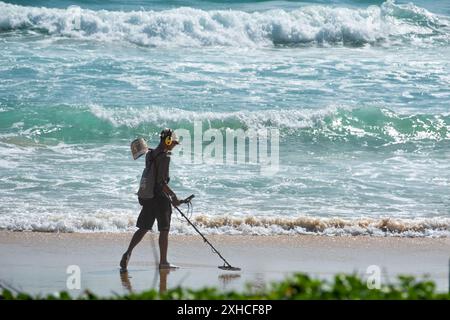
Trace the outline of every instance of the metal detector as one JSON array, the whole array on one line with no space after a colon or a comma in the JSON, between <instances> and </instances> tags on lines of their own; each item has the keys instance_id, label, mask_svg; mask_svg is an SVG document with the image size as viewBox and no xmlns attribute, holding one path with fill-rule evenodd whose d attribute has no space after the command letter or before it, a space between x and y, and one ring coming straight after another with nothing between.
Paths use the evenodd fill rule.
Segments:
<instances>
[{"instance_id":1,"label":"metal detector","mask_svg":"<svg viewBox=\"0 0 450 320\"><path fill-rule=\"evenodd\" d=\"M199 230L187 217L178 207L174 205L175 208L187 221L196 231L203 239L212 249L214 253L215 253L222 259L224 263L222 266L218 266L218 268L223 270L230 271L239 271L242 269L240 268L231 266L228 262L220 253L207 239ZM180 203L184 203L189 204L194 197L193 193L192 195L183 200L180 201Z\"/></svg>"}]
</instances>

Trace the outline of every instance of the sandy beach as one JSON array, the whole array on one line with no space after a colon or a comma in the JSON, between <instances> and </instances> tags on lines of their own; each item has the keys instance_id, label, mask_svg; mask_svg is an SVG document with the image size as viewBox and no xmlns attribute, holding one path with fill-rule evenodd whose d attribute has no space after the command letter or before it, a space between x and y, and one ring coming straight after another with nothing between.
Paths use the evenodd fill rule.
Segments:
<instances>
[{"instance_id":1,"label":"sandy beach","mask_svg":"<svg viewBox=\"0 0 450 320\"><path fill-rule=\"evenodd\" d=\"M427 275L435 281L440 291L448 291L449 277L450 238L444 238L342 237L307 236L208 236L210 240L231 264L242 268L241 272L226 272L217 268L221 261L198 236L170 236L169 257L171 262L179 265L181 269L160 274L154 259L158 256L156 234L148 234L140 245L136 248L130 261L128 274L120 274L118 262L131 237L131 233L49 233L0 231L0 283L28 292L45 294L65 290L76 296L86 288L103 296L125 293L132 290L137 292L151 288L162 290L179 286L194 288L215 286L223 290L242 289L248 284L256 289L272 281L281 279L295 272L305 272L315 277L328 278L339 272L352 273L367 276L366 271L370 265L380 266L382 281L393 281L398 274ZM66 284L68 277L67 268L72 265L79 266L81 273L81 290L68 290Z\"/></svg>"}]
</instances>

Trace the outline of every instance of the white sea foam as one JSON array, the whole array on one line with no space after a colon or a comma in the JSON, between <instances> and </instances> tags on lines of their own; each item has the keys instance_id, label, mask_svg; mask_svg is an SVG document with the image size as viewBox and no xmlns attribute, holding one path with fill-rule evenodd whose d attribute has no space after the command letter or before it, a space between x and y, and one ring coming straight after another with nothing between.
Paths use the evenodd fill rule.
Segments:
<instances>
[{"instance_id":1,"label":"white sea foam","mask_svg":"<svg viewBox=\"0 0 450 320\"><path fill-rule=\"evenodd\" d=\"M276 10L249 13L244 11L228 10L207 11L190 8L181 8L159 11L141 11L125 12L101 10L95 11L72 6L66 9L56 9L29 7L0 3L0 30L28 29L56 36L65 36L83 39L93 39L103 41L125 41L144 46L247 46L298 45L308 43L342 43L351 44L372 43L397 37L401 40L420 41L426 42L435 39L449 41L448 21L414 5L397 5L392 1L388 1L379 6L371 6L366 9L335 8L326 6L308 6L290 11Z\"/></svg>"},{"instance_id":2,"label":"white sea foam","mask_svg":"<svg viewBox=\"0 0 450 320\"><path fill-rule=\"evenodd\" d=\"M165 123L169 122L176 123L192 123L195 121L213 121L224 122L235 121L243 124L248 127L259 128L269 126L294 129L305 128L312 126L314 120L333 113L338 109L333 107L325 110L283 110L245 111L225 112L203 111L192 111L175 108L160 108L156 107L138 108L129 107L125 108L107 108L100 105L92 105L88 108L97 117L107 121L117 127L122 126L135 127L143 123Z\"/></svg>"},{"instance_id":3,"label":"white sea foam","mask_svg":"<svg viewBox=\"0 0 450 320\"><path fill-rule=\"evenodd\" d=\"M278 217L248 217L216 216L198 215L192 219L205 234L254 235L285 235L304 234L334 236L387 236L410 237L450 237L450 218L417 218L413 219L391 218L366 218L354 219L311 217L307 216L294 218ZM27 231L50 232L123 232L135 230L136 213L110 212L101 211L90 214L39 214L30 219L20 215L0 215L0 229ZM185 222L178 219L173 219L171 229L173 234L195 234L194 230Z\"/></svg>"},{"instance_id":4,"label":"white sea foam","mask_svg":"<svg viewBox=\"0 0 450 320\"><path fill-rule=\"evenodd\" d=\"M11 169L16 168L18 165L18 163L14 161L10 161L5 159L0 159L0 168L4 168Z\"/></svg>"}]
</instances>

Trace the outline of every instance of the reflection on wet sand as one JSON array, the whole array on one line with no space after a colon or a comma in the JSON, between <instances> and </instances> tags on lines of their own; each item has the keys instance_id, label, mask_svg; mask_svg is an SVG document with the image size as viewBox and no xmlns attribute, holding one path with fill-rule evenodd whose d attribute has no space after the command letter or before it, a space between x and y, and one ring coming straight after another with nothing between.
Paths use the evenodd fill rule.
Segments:
<instances>
[{"instance_id":1,"label":"reflection on wet sand","mask_svg":"<svg viewBox=\"0 0 450 320\"><path fill-rule=\"evenodd\" d=\"M159 290L160 294L164 293L167 289L167 277L170 272L170 269L160 269L159 271L160 277L160 281Z\"/></svg>"},{"instance_id":2,"label":"reflection on wet sand","mask_svg":"<svg viewBox=\"0 0 450 320\"><path fill-rule=\"evenodd\" d=\"M165 292L166 290L167 292L167 282L168 276L171 270L172 269L160 269L159 272L159 277L160 281L159 286L159 292L160 294ZM122 272L121 270L120 275L121 281L123 289L128 293L132 293L133 291L132 285L130 279L133 278L129 275L128 271Z\"/></svg>"},{"instance_id":3,"label":"reflection on wet sand","mask_svg":"<svg viewBox=\"0 0 450 320\"><path fill-rule=\"evenodd\" d=\"M130 278L127 271L121 271L120 274L121 282L124 289L126 291L129 293L132 293L132 288L130 280Z\"/></svg>"},{"instance_id":4,"label":"reflection on wet sand","mask_svg":"<svg viewBox=\"0 0 450 320\"><path fill-rule=\"evenodd\" d=\"M229 289L229 287L234 281L238 280L241 276L240 274L232 273L219 274L218 278L221 284L223 290ZM168 276L173 269L159 269L159 293L161 294L167 291ZM130 276L128 270L124 272L120 272L120 277L122 286L126 293L132 293L133 289L132 284L130 280L132 277ZM260 281L256 281L257 283ZM261 284L258 285L261 286Z\"/></svg>"},{"instance_id":5,"label":"reflection on wet sand","mask_svg":"<svg viewBox=\"0 0 450 320\"><path fill-rule=\"evenodd\" d=\"M240 278L241 276L240 274L232 273L227 273L225 274L220 274L218 277L222 285L222 289L224 290L228 289L227 287L234 281Z\"/></svg>"}]
</instances>

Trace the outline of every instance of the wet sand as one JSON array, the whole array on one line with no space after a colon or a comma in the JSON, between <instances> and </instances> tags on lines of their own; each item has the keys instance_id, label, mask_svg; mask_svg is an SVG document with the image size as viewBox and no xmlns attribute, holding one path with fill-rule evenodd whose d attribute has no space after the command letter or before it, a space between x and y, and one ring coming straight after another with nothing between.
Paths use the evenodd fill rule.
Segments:
<instances>
[{"instance_id":1,"label":"wet sand","mask_svg":"<svg viewBox=\"0 0 450 320\"><path fill-rule=\"evenodd\" d=\"M207 237L232 265L243 268L240 272L228 272L216 268L223 263L198 236L170 235L169 260L182 268L173 271L160 273L155 260L158 256L157 234L148 234L135 250L131 258L128 274L120 274L118 263L131 238L132 233L49 233L0 231L0 283L28 292L45 294L65 290L76 296L86 288L103 296L126 293L129 289L137 292L151 288L162 290L179 286L194 288L214 286L224 290L242 289L248 284L257 289L272 281L281 279L295 272L305 272L315 277L328 278L339 272L357 273L365 277L368 266L375 265L380 267L382 281L393 281L398 274L407 274L419 276L427 275L436 282L440 291L448 290L449 276L450 238L425 238L365 237L288 236L225 236L211 235ZM72 265L79 266L81 274L81 289L67 290L67 268Z\"/></svg>"}]
</instances>

